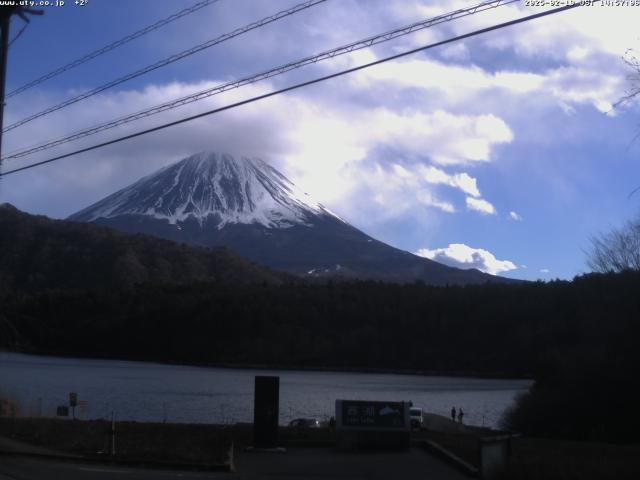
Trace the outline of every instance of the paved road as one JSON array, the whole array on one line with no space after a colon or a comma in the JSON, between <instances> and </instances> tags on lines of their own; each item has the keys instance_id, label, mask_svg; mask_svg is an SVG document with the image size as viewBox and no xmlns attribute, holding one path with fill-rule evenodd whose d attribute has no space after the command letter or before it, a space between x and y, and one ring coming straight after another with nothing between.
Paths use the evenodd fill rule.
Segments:
<instances>
[{"instance_id":1,"label":"paved road","mask_svg":"<svg viewBox=\"0 0 640 480\"><path fill-rule=\"evenodd\" d=\"M341 453L329 448L293 448L284 453L250 453L241 451L236 453L235 463L237 469L236 473L158 470L84 463L69 459L64 461L22 456L0 455L0 480L163 480L180 479L184 480L207 479L246 480L331 480L339 479L360 480L387 480L397 478L407 480L428 478L432 480L466 480L466 477L453 468L420 449L415 448L407 452Z\"/></svg>"},{"instance_id":2,"label":"paved road","mask_svg":"<svg viewBox=\"0 0 640 480\"><path fill-rule=\"evenodd\" d=\"M6 437L0 435L0 452L18 452L28 454L56 455L72 457L78 457L78 455L66 454L47 448L35 446L21 441Z\"/></svg>"},{"instance_id":3,"label":"paved road","mask_svg":"<svg viewBox=\"0 0 640 480\"><path fill-rule=\"evenodd\" d=\"M243 479L298 480L308 479L321 480L347 479L352 480L385 480L394 479L411 480L415 479L446 480L468 480L468 478L452 467L420 449L414 448L407 452L341 453L329 448L291 448L285 453L257 453L237 452L235 458L238 477Z\"/></svg>"},{"instance_id":4,"label":"paved road","mask_svg":"<svg viewBox=\"0 0 640 480\"><path fill-rule=\"evenodd\" d=\"M182 471L144 469L94 464L96 463L78 463L74 461L61 461L29 457L0 455L0 480L108 480L112 479L123 480L162 480L181 479L185 480L206 479L225 479L229 480L233 477L227 473L192 472Z\"/></svg>"}]
</instances>

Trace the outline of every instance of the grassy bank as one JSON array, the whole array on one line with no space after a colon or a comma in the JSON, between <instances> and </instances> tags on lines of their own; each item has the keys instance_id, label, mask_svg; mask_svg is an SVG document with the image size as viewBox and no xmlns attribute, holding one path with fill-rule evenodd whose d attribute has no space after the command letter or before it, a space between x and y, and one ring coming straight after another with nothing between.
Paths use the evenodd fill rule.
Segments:
<instances>
[{"instance_id":1,"label":"grassy bank","mask_svg":"<svg viewBox=\"0 0 640 480\"><path fill-rule=\"evenodd\" d=\"M116 457L121 459L147 461L162 461L201 464L225 464L233 436L228 429L220 426L127 422L115 422L115 443ZM54 419L11 418L0 419L0 432L2 436L62 452L91 456L111 457L111 423L104 420L78 421Z\"/></svg>"},{"instance_id":2,"label":"grassy bank","mask_svg":"<svg viewBox=\"0 0 640 480\"><path fill-rule=\"evenodd\" d=\"M128 422L115 422L115 437L116 457L121 459L147 461L162 461L198 464L222 464L226 462L229 449L232 443L239 449L252 445L252 424L218 425ZM0 435L34 445L62 452L91 456L111 457L111 423L104 420L93 420L87 421L38 418L0 418ZM333 433L326 429L307 429L303 430L281 427L280 432L281 444L285 446L310 446L331 445L336 441Z\"/></svg>"}]
</instances>

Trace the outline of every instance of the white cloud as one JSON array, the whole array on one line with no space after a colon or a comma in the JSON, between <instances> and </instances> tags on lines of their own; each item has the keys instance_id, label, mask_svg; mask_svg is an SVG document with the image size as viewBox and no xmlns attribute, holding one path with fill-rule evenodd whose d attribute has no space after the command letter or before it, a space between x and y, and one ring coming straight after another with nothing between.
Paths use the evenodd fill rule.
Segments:
<instances>
[{"instance_id":1,"label":"white cloud","mask_svg":"<svg viewBox=\"0 0 640 480\"><path fill-rule=\"evenodd\" d=\"M474 197L480 197L480 192L477 186L477 180L466 173L449 174L442 170L432 166L421 166L419 171L427 182L435 184L444 184L461 190L465 193Z\"/></svg>"},{"instance_id":2,"label":"white cloud","mask_svg":"<svg viewBox=\"0 0 640 480\"><path fill-rule=\"evenodd\" d=\"M417 193L417 197L420 202L425 205L435 207L447 213L455 213L455 208L451 203L439 200L433 196L433 194L427 191L422 190Z\"/></svg>"},{"instance_id":3,"label":"white cloud","mask_svg":"<svg viewBox=\"0 0 640 480\"><path fill-rule=\"evenodd\" d=\"M446 213L454 213L456 210L453 204L441 198L429 189L427 183L414 171L413 167L395 164L390 168L382 162L369 161L352 166L343 178L350 178L353 183L350 192L345 201L350 204L348 208L353 216L363 219L368 223L371 219L371 201L376 207L375 221L381 221L399 217L412 211L414 215L424 215L424 207L434 208ZM358 179L352 179L350 175L357 175Z\"/></svg>"},{"instance_id":4,"label":"white cloud","mask_svg":"<svg viewBox=\"0 0 640 480\"><path fill-rule=\"evenodd\" d=\"M441 53L442 57L453 60L468 60L470 57L470 53L465 43L461 41L459 42L444 48Z\"/></svg>"},{"instance_id":5,"label":"white cloud","mask_svg":"<svg viewBox=\"0 0 640 480\"><path fill-rule=\"evenodd\" d=\"M576 67L560 67L548 73L546 86L555 97L566 104L590 104L603 113L610 113L613 104L620 96L624 88L624 79L620 76L606 73L601 70Z\"/></svg>"},{"instance_id":6,"label":"white cloud","mask_svg":"<svg viewBox=\"0 0 640 480\"><path fill-rule=\"evenodd\" d=\"M546 268L544 268L540 269L541 274L542 273L546 273L544 274L550 273L550 269Z\"/></svg>"},{"instance_id":7,"label":"white cloud","mask_svg":"<svg viewBox=\"0 0 640 480\"><path fill-rule=\"evenodd\" d=\"M506 28L494 34L479 38L484 44L500 50L512 48L520 55L538 58L542 56L561 58L578 46L587 47L619 57L637 38L637 18L636 7L603 6L597 1L594 6L582 6L567 12L549 16L543 19L524 23L515 28ZM522 1L511 5L489 10L483 14L469 16L464 22L452 22L449 27L457 34L464 33L496 23L503 22L527 15L540 12L539 7L526 7ZM403 14L408 18L415 15L422 17L438 15L455 9L469 6L468 2L453 2L449 0L431 1L427 7L423 2L417 1L402 5L402 12L398 9L398 15Z\"/></svg>"},{"instance_id":8,"label":"white cloud","mask_svg":"<svg viewBox=\"0 0 640 480\"><path fill-rule=\"evenodd\" d=\"M514 270L518 268L514 263L508 260L499 260L490 252L484 249L474 248L461 243L454 243L445 248L433 249L419 249L415 254L451 266L459 268L468 269L475 268L484 272L494 275L504 272Z\"/></svg>"},{"instance_id":9,"label":"white cloud","mask_svg":"<svg viewBox=\"0 0 640 480\"><path fill-rule=\"evenodd\" d=\"M465 172L449 173L428 163L433 162L441 164L471 164L479 161L486 162L490 160L492 147L503 140L499 133L504 124L498 117L483 115L456 115L440 110L429 113L408 110L393 111L387 108L338 109L329 113L316 104L298 99L286 108L283 130L287 139L286 151L283 157L286 162L285 172L304 189L345 216L368 217L373 211L366 212L362 199L373 199L368 208L377 207L375 215L380 220L391 214L398 215L416 209L416 204L435 208L451 214L457 210L449 200L440 198L431 185L448 185L474 197L480 197L476 179ZM374 154L379 149L393 153ZM354 208L354 202L360 202L360 207Z\"/></svg>"},{"instance_id":10,"label":"white cloud","mask_svg":"<svg viewBox=\"0 0 640 480\"><path fill-rule=\"evenodd\" d=\"M490 89L514 96L540 94L541 98L559 105L563 103L576 105L589 104L604 113L608 112L612 103L620 97L624 90L624 75L620 61L618 67L605 72L601 68L576 62L572 65L565 65L534 72L501 70L494 73L489 72L476 65L463 65L451 64L429 59L411 59L380 65L359 73L356 78L360 86L367 87L382 83L392 89L415 88L443 93L449 102L458 103L468 102ZM511 142L513 133L509 130L501 128L495 131L504 141Z\"/></svg>"},{"instance_id":11,"label":"white cloud","mask_svg":"<svg viewBox=\"0 0 640 480\"><path fill-rule=\"evenodd\" d=\"M419 156L427 155L434 161L442 165L462 164L479 161L489 161L491 149L496 144L511 142L513 136L509 128L503 120L493 115L467 115L453 114L441 109L428 113L420 111L406 111L396 112L386 108L378 108L371 110L364 109L359 112L345 112L348 116L341 128L349 127L346 132L342 130L342 136L349 137L349 141L370 147L381 145ZM319 130L313 130L317 138Z\"/></svg>"},{"instance_id":12,"label":"white cloud","mask_svg":"<svg viewBox=\"0 0 640 480\"><path fill-rule=\"evenodd\" d=\"M510 211L509 214L510 219L514 220L515 221L522 221L522 217L516 212L514 211Z\"/></svg>"},{"instance_id":13,"label":"white cloud","mask_svg":"<svg viewBox=\"0 0 640 480\"><path fill-rule=\"evenodd\" d=\"M385 108L355 108L344 106L327 110L321 102L296 96L281 96L190 123L62 162L72 167L43 167L13 177L14 181L4 183L3 198L36 212L46 211L55 216L64 216L158 168L194 152L209 149L259 157L272 161L303 188L330 205L342 203L364 187L371 193L381 190L386 202L378 202L380 208L407 210L415 201L448 212L456 211L452 204L436 197L425 181L394 180L389 178L389 169L382 162L382 170L366 181L371 169L362 162L377 147L391 147L408 158L424 158L425 151L455 164L471 157L487 157L494 140L492 133L483 131L483 124L491 119L486 116L456 115L440 110L430 113L403 111L396 112ZM33 123L43 138L55 137L65 132L97 123L104 116L111 118L212 86L216 83L151 85L140 91L111 92ZM274 87L267 82L234 91L120 128L116 134L127 133L269 91ZM16 166L96 142L113 136L114 132L107 133L34 156L28 162L11 161ZM465 174L455 174L446 181L453 186L475 195L475 179ZM18 130L7 138L7 150L32 143L29 130ZM470 140L479 145L480 155L456 141L458 128L472 133ZM28 194L40 185L37 196ZM50 198L56 198L54 213ZM413 172L409 175L419 180L419 174ZM349 207L336 209L344 212Z\"/></svg>"},{"instance_id":14,"label":"white cloud","mask_svg":"<svg viewBox=\"0 0 640 480\"><path fill-rule=\"evenodd\" d=\"M368 86L377 83L391 84L396 88L417 88L438 90L453 98L467 98L471 92L475 93L492 88L498 88L517 93L526 93L539 89L544 85L545 76L536 73L501 71L490 73L475 65L457 65L429 59L415 59L411 58L390 63L385 63L360 72L355 77L362 86Z\"/></svg>"},{"instance_id":15,"label":"white cloud","mask_svg":"<svg viewBox=\"0 0 640 480\"><path fill-rule=\"evenodd\" d=\"M612 106L624 93L626 73L621 58L627 49L637 45L638 8L611 8L599 6L578 8L571 11L477 37L472 44L474 48L473 54L466 58L469 49L462 41L437 50L442 61L427 57L414 57L378 66L359 73L357 78L364 84L383 82L394 88L418 88L445 96L448 102L465 103L476 101L490 89L497 89L508 95L540 94L540 101L552 102L570 112L569 106L590 105L604 113L608 113ZM511 5L468 17L464 22L453 22L445 24L439 29L441 38L468 32L497 22L509 20L531 13L538 13L540 9ZM411 18L425 18L450 11L456 5L469 7L469 3L444 1L431 2L427 7L421 2L404 2L401 7L389 7L390 12L407 22ZM512 66L483 68L483 59L497 54L513 60ZM398 40L408 48L415 46L412 36Z\"/></svg>"},{"instance_id":16,"label":"white cloud","mask_svg":"<svg viewBox=\"0 0 640 480\"><path fill-rule=\"evenodd\" d=\"M576 62L585 59L588 55L590 51L588 48L583 47L579 46L572 47L567 53L567 59L572 60L570 61Z\"/></svg>"},{"instance_id":17,"label":"white cloud","mask_svg":"<svg viewBox=\"0 0 640 480\"><path fill-rule=\"evenodd\" d=\"M488 215L493 215L497 213L495 207L489 202L481 198L477 198L467 197L466 200L466 204L468 209L477 211L483 214Z\"/></svg>"}]
</instances>

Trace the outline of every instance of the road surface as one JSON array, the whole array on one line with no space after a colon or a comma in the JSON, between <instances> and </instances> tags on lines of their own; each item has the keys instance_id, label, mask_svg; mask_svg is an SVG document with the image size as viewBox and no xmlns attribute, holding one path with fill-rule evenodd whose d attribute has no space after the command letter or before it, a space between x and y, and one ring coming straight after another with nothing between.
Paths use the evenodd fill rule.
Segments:
<instances>
[{"instance_id":1,"label":"road surface","mask_svg":"<svg viewBox=\"0 0 640 480\"><path fill-rule=\"evenodd\" d=\"M0 480L169 480L173 479L190 480L195 479L258 480L333 480L338 479L361 480L386 480L396 478L404 480L420 479L441 480L464 480L468 478L452 467L420 449L414 448L407 452L340 453L330 448L291 448L285 453L251 453L238 450L235 455L236 473L162 470L84 463L73 459L59 460L22 456L0 455Z\"/></svg>"},{"instance_id":2,"label":"road surface","mask_svg":"<svg viewBox=\"0 0 640 480\"><path fill-rule=\"evenodd\" d=\"M184 480L207 479L232 479L229 473L194 472L167 470L160 470L124 467L109 465L102 465L94 463L80 463L68 460L63 461L23 456L14 456L0 455L0 480L108 480L112 479L123 480L165 480L180 479Z\"/></svg>"}]
</instances>

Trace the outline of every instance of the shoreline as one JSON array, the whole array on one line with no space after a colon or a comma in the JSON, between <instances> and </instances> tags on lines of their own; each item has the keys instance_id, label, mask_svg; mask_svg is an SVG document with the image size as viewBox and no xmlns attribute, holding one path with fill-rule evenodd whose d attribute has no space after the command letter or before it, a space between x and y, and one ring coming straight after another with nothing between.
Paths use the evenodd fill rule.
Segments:
<instances>
[{"instance_id":1,"label":"shoreline","mask_svg":"<svg viewBox=\"0 0 640 480\"><path fill-rule=\"evenodd\" d=\"M416 369L387 369L376 367L350 367L328 366L304 366L276 365L228 363L169 362L152 359L145 359L124 357L94 356L89 356L55 353L57 352L43 352L13 351L0 349L0 354L10 354L49 358L118 361L146 363L169 366L186 366L204 368L214 368L234 370L259 370L266 371L273 370L303 372L338 373L351 373L397 375L406 375L428 377L444 377L461 378L533 381L533 375L514 376L503 372L493 372L489 373L479 372L451 371L435 371Z\"/></svg>"}]
</instances>

